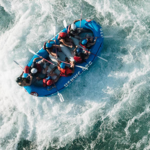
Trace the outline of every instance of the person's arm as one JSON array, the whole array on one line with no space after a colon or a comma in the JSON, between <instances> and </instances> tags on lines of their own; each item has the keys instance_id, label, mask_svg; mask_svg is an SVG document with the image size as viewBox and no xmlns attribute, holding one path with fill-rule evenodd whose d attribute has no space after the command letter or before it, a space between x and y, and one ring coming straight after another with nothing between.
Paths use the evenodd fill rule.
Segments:
<instances>
[{"instance_id":1,"label":"person's arm","mask_svg":"<svg viewBox=\"0 0 150 150\"><path fill-rule=\"evenodd\" d=\"M24 72L25 71L23 71L19 77L23 77L22 76Z\"/></svg>"},{"instance_id":2,"label":"person's arm","mask_svg":"<svg viewBox=\"0 0 150 150\"><path fill-rule=\"evenodd\" d=\"M41 55L40 57L34 58L33 62L36 62L36 60L41 59L42 59Z\"/></svg>"},{"instance_id":3,"label":"person's arm","mask_svg":"<svg viewBox=\"0 0 150 150\"><path fill-rule=\"evenodd\" d=\"M56 82L59 80L60 76L61 75L55 75L58 77L53 81Z\"/></svg>"},{"instance_id":4,"label":"person's arm","mask_svg":"<svg viewBox=\"0 0 150 150\"><path fill-rule=\"evenodd\" d=\"M76 52L76 50L78 47L77 45L73 51L74 52Z\"/></svg>"},{"instance_id":5,"label":"person's arm","mask_svg":"<svg viewBox=\"0 0 150 150\"><path fill-rule=\"evenodd\" d=\"M48 44L49 43L52 41L56 42L54 41L56 40L48 40Z\"/></svg>"},{"instance_id":6,"label":"person's arm","mask_svg":"<svg viewBox=\"0 0 150 150\"><path fill-rule=\"evenodd\" d=\"M25 86L27 86L31 85L33 77L30 75L29 74L30 78L30 82L28 84L27 82Z\"/></svg>"},{"instance_id":7,"label":"person's arm","mask_svg":"<svg viewBox=\"0 0 150 150\"><path fill-rule=\"evenodd\" d=\"M50 55L51 53L47 48L46 50Z\"/></svg>"},{"instance_id":8,"label":"person's arm","mask_svg":"<svg viewBox=\"0 0 150 150\"><path fill-rule=\"evenodd\" d=\"M68 47L72 48L72 45L69 45L69 42L65 42L65 40L63 39L59 40L61 41L63 45Z\"/></svg>"},{"instance_id":9,"label":"person's arm","mask_svg":"<svg viewBox=\"0 0 150 150\"><path fill-rule=\"evenodd\" d=\"M60 52L61 50L61 49L60 45L55 45L57 44L53 45L54 48L58 48Z\"/></svg>"},{"instance_id":10,"label":"person's arm","mask_svg":"<svg viewBox=\"0 0 150 150\"><path fill-rule=\"evenodd\" d=\"M60 66L57 66L59 71L61 70Z\"/></svg>"},{"instance_id":11,"label":"person's arm","mask_svg":"<svg viewBox=\"0 0 150 150\"><path fill-rule=\"evenodd\" d=\"M97 37L96 37L93 43L89 43L88 42L87 47L91 47L92 46L96 43Z\"/></svg>"},{"instance_id":12,"label":"person's arm","mask_svg":"<svg viewBox=\"0 0 150 150\"><path fill-rule=\"evenodd\" d=\"M58 45L54 44L53 46L54 48L58 48L59 50L60 46L61 45Z\"/></svg>"},{"instance_id":13,"label":"person's arm","mask_svg":"<svg viewBox=\"0 0 150 150\"><path fill-rule=\"evenodd\" d=\"M78 21L81 21L83 19L78 19L73 22L74 24Z\"/></svg>"},{"instance_id":14,"label":"person's arm","mask_svg":"<svg viewBox=\"0 0 150 150\"><path fill-rule=\"evenodd\" d=\"M52 56L57 58L57 54L53 52L50 52L50 53Z\"/></svg>"}]
</instances>

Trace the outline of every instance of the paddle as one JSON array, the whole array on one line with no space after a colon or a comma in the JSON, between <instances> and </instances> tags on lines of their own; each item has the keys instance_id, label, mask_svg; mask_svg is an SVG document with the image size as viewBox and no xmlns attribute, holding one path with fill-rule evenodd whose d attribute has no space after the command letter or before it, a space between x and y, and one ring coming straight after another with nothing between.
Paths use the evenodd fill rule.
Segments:
<instances>
[{"instance_id":1,"label":"paddle","mask_svg":"<svg viewBox=\"0 0 150 150\"><path fill-rule=\"evenodd\" d=\"M53 64L53 63L42 57L42 56L41 56L36 53L35 52L29 49L30 52L40 57L42 57L43 59L48 62L55 66L55 64ZM87 67L83 67L83 66L75 65L77 67L88 70L88 68ZM65 64L70 64L70 63L66 63L67 62L61 61L59 60L61 62L65 63ZM57 60L58 60L58 59Z\"/></svg>"},{"instance_id":2,"label":"paddle","mask_svg":"<svg viewBox=\"0 0 150 150\"><path fill-rule=\"evenodd\" d=\"M94 55L99 58L107 62L109 62L107 60L95 54L91 53L93 55ZM83 49L87 52L89 52L87 49L79 45L78 46Z\"/></svg>"},{"instance_id":3,"label":"paddle","mask_svg":"<svg viewBox=\"0 0 150 150\"><path fill-rule=\"evenodd\" d=\"M61 93L59 93L59 92L56 85L55 84L54 82L54 86L56 87L57 95L58 95L61 102L65 101L64 100L64 99Z\"/></svg>"},{"instance_id":4,"label":"paddle","mask_svg":"<svg viewBox=\"0 0 150 150\"><path fill-rule=\"evenodd\" d=\"M13 60L17 65L18 65L24 70L23 68L17 61Z\"/></svg>"},{"instance_id":5,"label":"paddle","mask_svg":"<svg viewBox=\"0 0 150 150\"><path fill-rule=\"evenodd\" d=\"M56 86L57 94L58 95L61 102L65 101L64 100L64 99L61 93L59 93L59 92L56 85L55 84L54 82L55 88ZM56 27L54 25L53 29L54 31L54 35L55 45L56 43ZM56 47L56 53L58 57L57 51L57 49Z\"/></svg>"},{"instance_id":6,"label":"paddle","mask_svg":"<svg viewBox=\"0 0 150 150\"><path fill-rule=\"evenodd\" d=\"M57 27L53 26L54 34L54 38L55 44L56 46L56 28ZM57 51L57 49L56 47L56 53L58 57Z\"/></svg>"},{"instance_id":7,"label":"paddle","mask_svg":"<svg viewBox=\"0 0 150 150\"><path fill-rule=\"evenodd\" d=\"M81 1L81 14L80 27L81 27L82 14L83 5L82 0Z\"/></svg>"},{"instance_id":8,"label":"paddle","mask_svg":"<svg viewBox=\"0 0 150 150\"><path fill-rule=\"evenodd\" d=\"M88 70L88 68L86 67L81 66L77 65L74 66L78 67L79 67L79 68ZM70 63L65 62L58 59L57 60L66 64L69 64L70 66Z\"/></svg>"},{"instance_id":9,"label":"paddle","mask_svg":"<svg viewBox=\"0 0 150 150\"><path fill-rule=\"evenodd\" d=\"M53 31L54 35L54 40L56 45L56 26L53 26L54 33Z\"/></svg>"},{"instance_id":10,"label":"paddle","mask_svg":"<svg viewBox=\"0 0 150 150\"><path fill-rule=\"evenodd\" d=\"M66 28L67 26L66 20L63 20L64 27Z\"/></svg>"},{"instance_id":11,"label":"paddle","mask_svg":"<svg viewBox=\"0 0 150 150\"><path fill-rule=\"evenodd\" d=\"M46 61L55 66L55 64L54 64L41 56L36 53L30 49L29 50L30 52L40 57L41 57Z\"/></svg>"}]
</instances>

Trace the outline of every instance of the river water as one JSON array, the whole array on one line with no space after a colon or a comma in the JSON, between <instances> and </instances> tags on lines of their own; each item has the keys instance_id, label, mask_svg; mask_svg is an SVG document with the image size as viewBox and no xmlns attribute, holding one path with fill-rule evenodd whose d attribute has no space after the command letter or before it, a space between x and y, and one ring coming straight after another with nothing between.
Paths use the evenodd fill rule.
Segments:
<instances>
[{"instance_id":1,"label":"river water","mask_svg":"<svg viewBox=\"0 0 150 150\"><path fill-rule=\"evenodd\" d=\"M34 97L25 92L24 88L18 86L15 81L16 77L20 75L23 70L12 61L16 60L23 68L31 58L32 54L28 50L29 48L37 52L42 47L44 42L53 37L53 26L57 26L57 32L63 29L63 20L65 19L68 24L81 17L81 5L80 1L68 0L39 0L35 1L11 0L0 0L0 48L1 52L0 57L0 144L0 150L49 150L53 149L66 150L150 150L150 53L150 19L149 15L150 1L148 0L91 0L84 0L82 3L82 19L93 19L101 24L104 34L104 46L100 56L107 59L108 63L99 59L95 61L90 68L81 75L68 87L61 92L64 98L65 102L60 102L58 95L45 98Z\"/></svg>"}]
</instances>

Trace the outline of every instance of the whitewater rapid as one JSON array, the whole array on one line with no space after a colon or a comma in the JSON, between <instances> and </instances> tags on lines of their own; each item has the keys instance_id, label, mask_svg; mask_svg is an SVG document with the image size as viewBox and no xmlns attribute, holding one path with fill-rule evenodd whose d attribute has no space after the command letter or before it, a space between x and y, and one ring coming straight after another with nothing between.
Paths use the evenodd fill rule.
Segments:
<instances>
[{"instance_id":1,"label":"whitewater rapid","mask_svg":"<svg viewBox=\"0 0 150 150\"><path fill-rule=\"evenodd\" d=\"M114 150L123 149L150 150L150 96L149 92L150 88L150 31L150 20L149 16L150 0L141 1L109 0L87 0L83 1L82 14L82 19L92 19L101 24L105 38L104 39L104 46L100 56L107 59L108 63L102 60L96 60L89 69L79 77L67 88L61 91L65 101L63 103L59 101L59 96L55 96L40 98L29 95L24 89L16 84L15 80L22 72L21 68L12 61L16 60L23 68L31 58L32 54L27 50L30 48L36 52L42 47L44 42L53 37L53 32L52 27L57 25L57 33L63 28L63 20L65 19L69 25L75 20L81 18L81 6L80 1L66 0L53 0L49 1L43 0L34 1L8 0L0 0L0 48L1 52L0 57L0 144L0 150L33 149L43 150L46 149L73 149Z\"/></svg>"}]
</instances>

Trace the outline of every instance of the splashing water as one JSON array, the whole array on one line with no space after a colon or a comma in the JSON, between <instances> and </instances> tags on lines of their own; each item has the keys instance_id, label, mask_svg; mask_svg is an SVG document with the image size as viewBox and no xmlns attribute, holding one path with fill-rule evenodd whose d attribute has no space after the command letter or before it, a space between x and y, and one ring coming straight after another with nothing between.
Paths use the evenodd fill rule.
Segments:
<instances>
[{"instance_id":1,"label":"splashing water","mask_svg":"<svg viewBox=\"0 0 150 150\"><path fill-rule=\"evenodd\" d=\"M112 36L112 38L106 38L104 42L104 46L101 54L102 58L106 58L109 62L107 63L99 59L83 74L61 93L64 99L64 103L60 103L58 95L45 98L34 97L30 95L22 88L16 84L15 80L22 72L21 68L12 61L16 60L21 66L25 66L32 56L27 49L29 48L36 52L42 47L44 42L53 37L53 26L57 26L57 33L63 28L63 20L65 19L68 24L81 17L81 5L80 1L67 0L35 1L30 1L0 0L0 45L1 53L0 57L1 61L0 66L1 69L0 74L0 149L4 150L17 149L36 149L40 150L49 149L76 149L113 150L123 149L150 150L150 96L149 92L150 86L150 41L150 22L149 13L150 1L146 0L144 1L134 0L132 1L118 0L111 1L107 0L86 0L82 2L82 19L93 19L102 25L103 31L105 36Z\"/></svg>"}]
</instances>

